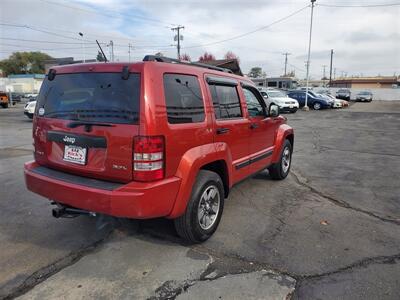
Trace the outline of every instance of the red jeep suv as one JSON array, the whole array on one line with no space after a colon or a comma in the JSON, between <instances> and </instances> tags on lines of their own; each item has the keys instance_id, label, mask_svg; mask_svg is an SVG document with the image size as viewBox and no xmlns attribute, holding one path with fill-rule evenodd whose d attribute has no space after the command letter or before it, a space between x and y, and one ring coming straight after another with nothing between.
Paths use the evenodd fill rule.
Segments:
<instances>
[{"instance_id":1,"label":"red jeep suv","mask_svg":"<svg viewBox=\"0 0 400 300\"><path fill-rule=\"evenodd\" d=\"M266 168L273 179L284 179L289 173L294 139L293 130L279 114L279 109L274 104L268 111L262 97L252 81L247 78L235 75L227 70L202 64L188 63L157 56L146 56L141 63L94 63L62 66L51 69L42 85L38 99L33 123L34 161L25 164L25 181L28 189L53 201L58 207L52 211L55 217L79 214L105 214L113 216L142 219L160 217L173 218L179 236L191 242L203 242L215 232L221 218L225 200L234 184Z\"/></svg>"}]
</instances>

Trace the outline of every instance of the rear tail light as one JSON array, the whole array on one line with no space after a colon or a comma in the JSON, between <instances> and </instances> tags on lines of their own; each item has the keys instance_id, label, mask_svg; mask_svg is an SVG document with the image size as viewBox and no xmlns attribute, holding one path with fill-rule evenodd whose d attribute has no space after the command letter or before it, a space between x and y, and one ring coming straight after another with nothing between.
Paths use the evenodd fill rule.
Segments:
<instances>
[{"instance_id":1,"label":"rear tail light","mask_svg":"<svg viewBox=\"0 0 400 300\"><path fill-rule=\"evenodd\" d=\"M138 136L134 138L133 155L133 179L137 181L152 181L162 179L164 178L164 143L165 145L164 137L160 136Z\"/></svg>"}]
</instances>

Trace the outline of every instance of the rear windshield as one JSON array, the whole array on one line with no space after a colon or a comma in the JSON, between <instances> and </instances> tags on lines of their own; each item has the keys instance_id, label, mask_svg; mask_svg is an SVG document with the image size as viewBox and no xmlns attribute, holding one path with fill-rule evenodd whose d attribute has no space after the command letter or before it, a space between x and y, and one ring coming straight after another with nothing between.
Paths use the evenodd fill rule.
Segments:
<instances>
[{"instance_id":1,"label":"rear windshield","mask_svg":"<svg viewBox=\"0 0 400 300\"><path fill-rule=\"evenodd\" d=\"M122 79L121 73L74 73L72 74L58 74L51 82L46 78L42 86L37 100L39 105L35 106L39 116L51 118L98 122L126 124L138 124L140 89L140 74L132 73L127 80Z\"/></svg>"}]
</instances>

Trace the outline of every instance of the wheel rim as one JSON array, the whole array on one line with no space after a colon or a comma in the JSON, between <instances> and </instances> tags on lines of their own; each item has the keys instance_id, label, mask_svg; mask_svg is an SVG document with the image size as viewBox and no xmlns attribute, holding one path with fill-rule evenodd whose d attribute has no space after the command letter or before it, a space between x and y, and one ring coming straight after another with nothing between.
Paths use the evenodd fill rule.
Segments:
<instances>
[{"instance_id":1,"label":"wheel rim","mask_svg":"<svg viewBox=\"0 0 400 300\"><path fill-rule=\"evenodd\" d=\"M314 105L314 109L319 110L320 108L320 104L319 103L315 103Z\"/></svg>"},{"instance_id":2,"label":"wheel rim","mask_svg":"<svg viewBox=\"0 0 400 300\"><path fill-rule=\"evenodd\" d=\"M198 211L198 221L200 226L203 230L207 230L211 228L216 222L220 207L220 194L219 190L215 185L211 185L206 188L201 197L199 202Z\"/></svg>"},{"instance_id":3,"label":"wheel rim","mask_svg":"<svg viewBox=\"0 0 400 300\"><path fill-rule=\"evenodd\" d=\"M282 166L282 171L285 173L287 173L289 169L291 160L291 156L290 149L287 147L286 146L283 152L281 164Z\"/></svg>"}]
</instances>

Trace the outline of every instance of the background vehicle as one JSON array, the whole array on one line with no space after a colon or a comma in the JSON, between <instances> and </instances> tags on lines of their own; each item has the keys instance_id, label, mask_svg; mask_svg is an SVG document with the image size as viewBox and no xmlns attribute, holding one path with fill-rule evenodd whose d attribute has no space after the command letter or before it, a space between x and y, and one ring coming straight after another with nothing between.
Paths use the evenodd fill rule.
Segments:
<instances>
[{"instance_id":1,"label":"background vehicle","mask_svg":"<svg viewBox=\"0 0 400 300\"><path fill-rule=\"evenodd\" d=\"M8 94L4 92L0 92L0 105L4 108L8 108L9 102L9 98Z\"/></svg>"},{"instance_id":2,"label":"background vehicle","mask_svg":"<svg viewBox=\"0 0 400 300\"><path fill-rule=\"evenodd\" d=\"M336 93L336 98L350 101L351 95L351 91L348 89L339 89Z\"/></svg>"},{"instance_id":3,"label":"background vehicle","mask_svg":"<svg viewBox=\"0 0 400 300\"><path fill-rule=\"evenodd\" d=\"M12 100L13 103L17 103L22 102L22 100L24 96L24 94L20 93L13 92L12 94L11 92Z\"/></svg>"},{"instance_id":4,"label":"background vehicle","mask_svg":"<svg viewBox=\"0 0 400 300\"><path fill-rule=\"evenodd\" d=\"M32 102L28 102L25 106L24 109L24 113L28 118L32 119L35 111L37 101L30 101Z\"/></svg>"},{"instance_id":5,"label":"background vehicle","mask_svg":"<svg viewBox=\"0 0 400 300\"><path fill-rule=\"evenodd\" d=\"M27 102L32 101L36 100L36 99L38 95L37 93L31 93L29 94L25 94L25 98L29 101Z\"/></svg>"},{"instance_id":6,"label":"background vehicle","mask_svg":"<svg viewBox=\"0 0 400 300\"><path fill-rule=\"evenodd\" d=\"M334 99L328 95L326 94L315 93L311 91L312 92L308 92L315 97L319 98L323 98L327 100L332 108L334 105Z\"/></svg>"},{"instance_id":7,"label":"background vehicle","mask_svg":"<svg viewBox=\"0 0 400 300\"><path fill-rule=\"evenodd\" d=\"M267 107L269 107L274 104L279 106L280 111L285 112L289 112L294 113L298 110L299 106L299 104L296 99L289 98L286 93L283 92L279 90L273 89L268 89L263 88L259 89L261 94L264 98Z\"/></svg>"},{"instance_id":8,"label":"background vehicle","mask_svg":"<svg viewBox=\"0 0 400 300\"><path fill-rule=\"evenodd\" d=\"M249 79L229 73L223 69L206 65L186 63L158 56L146 56L141 63L91 63L60 66L50 70L41 87L33 124L34 150L34 161L25 164L25 178L28 189L55 201L58 206L52 213L57 217L73 214L101 213L119 217L138 218L142 219L160 217L174 219L176 230L181 237L191 242L201 242L209 238L217 228L223 212L224 201L233 185L253 174L267 168L272 179L284 179L289 173L294 139L293 130L279 114L278 106L272 105L267 109L264 100L255 86Z\"/></svg>"},{"instance_id":9,"label":"background vehicle","mask_svg":"<svg viewBox=\"0 0 400 300\"><path fill-rule=\"evenodd\" d=\"M369 91L361 91L356 94L356 101L364 101L371 102L373 98L373 94Z\"/></svg>"},{"instance_id":10,"label":"background vehicle","mask_svg":"<svg viewBox=\"0 0 400 300\"><path fill-rule=\"evenodd\" d=\"M314 93L312 95L309 91L307 101L308 101L307 105L312 108L316 110L327 108L331 108L331 103L327 99L316 96ZM306 92L304 91L297 90L293 91L288 92L288 97L296 99L301 107L305 105Z\"/></svg>"}]
</instances>

